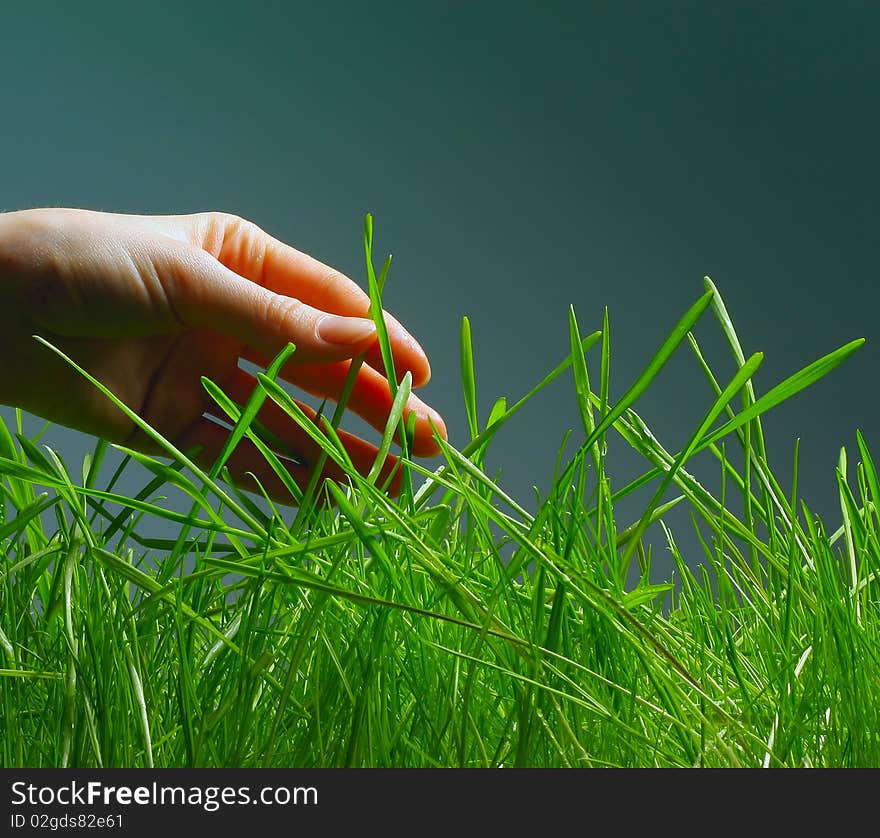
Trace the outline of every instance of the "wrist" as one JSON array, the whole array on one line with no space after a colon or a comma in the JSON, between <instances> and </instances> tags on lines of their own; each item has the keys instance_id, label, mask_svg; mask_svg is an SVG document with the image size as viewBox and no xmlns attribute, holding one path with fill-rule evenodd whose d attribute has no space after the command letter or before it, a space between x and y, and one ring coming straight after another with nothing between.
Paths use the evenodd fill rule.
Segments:
<instances>
[{"instance_id":1,"label":"wrist","mask_svg":"<svg viewBox=\"0 0 880 838\"><path fill-rule=\"evenodd\" d=\"M0 404L20 406L21 386L19 371L30 348L26 343L32 340L28 326L30 319L24 305L21 292L22 284L26 279L29 264L33 267L34 259L33 249L28 248L27 243L30 237L28 230L38 218L39 210L26 210L0 213Z\"/></svg>"},{"instance_id":2,"label":"wrist","mask_svg":"<svg viewBox=\"0 0 880 838\"><path fill-rule=\"evenodd\" d=\"M9 296L12 292L13 287L17 287L29 264L33 267L35 234L41 222L45 223L42 210L36 209L0 212L0 298L5 303L11 303Z\"/></svg>"}]
</instances>

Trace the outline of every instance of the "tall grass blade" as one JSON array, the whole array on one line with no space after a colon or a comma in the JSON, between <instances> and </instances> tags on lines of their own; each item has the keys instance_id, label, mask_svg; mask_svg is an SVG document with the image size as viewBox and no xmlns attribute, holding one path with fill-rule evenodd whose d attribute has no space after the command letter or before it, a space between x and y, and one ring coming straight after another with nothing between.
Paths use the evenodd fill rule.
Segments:
<instances>
[{"instance_id":1,"label":"tall grass blade","mask_svg":"<svg viewBox=\"0 0 880 838\"><path fill-rule=\"evenodd\" d=\"M707 447L737 429L820 380L864 345L864 339L857 339L824 356L783 381L771 389L738 415L710 434L701 442L700 448Z\"/></svg>"},{"instance_id":2,"label":"tall grass blade","mask_svg":"<svg viewBox=\"0 0 880 838\"><path fill-rule=\"evenodd\" d=\"M588 449L615 423L638 399L656 377L685 337L709 305L713 296L712 292L707 292L688 310L655 354L645 369L620 400L600 420L585 442L584 447Z\"/></svg>"},{"instance_id":3,"label":"tall grass blade","mask_svg":"<svg viewBox=\"0 0 880 838\"><path fill-rule=\"evenodd\" d=\"M633 553L650 521L654 511L681 467L697 449L701 440L733 397L737 394L758 369L763 361L763 353L755 353L738 371L710 409L684 449L678 455L649 503L647 508L631 537L622 557L620 575L623 582L626 578Z\"/></svg>"},{"instance_id":4,"label":"tall grass blade","mask_svg":"<svg viewBox=\"0 0 880 838\"><path fill-rule=\"evenodd\" d=\"M468 425L472 439L476 437L479 432L473 351L470 324L469 318L465 316L462 320L460 345L462 387L466 414Z\"/></svg>"}]
</instances>

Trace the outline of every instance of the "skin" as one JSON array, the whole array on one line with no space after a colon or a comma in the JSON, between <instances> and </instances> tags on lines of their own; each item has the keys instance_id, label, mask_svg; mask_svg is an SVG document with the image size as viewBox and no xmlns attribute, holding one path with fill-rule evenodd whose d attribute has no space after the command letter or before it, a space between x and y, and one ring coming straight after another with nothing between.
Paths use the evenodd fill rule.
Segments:
<instances>
[{"instance_id":1,"label":"skin","mask_svg":"<svg viewBox=\"0 0 880 838\"><path fill-rule=\"evenodd\" d=\"M201 375L213 380L239 405L245 404L257 380L238 365L241 358L264 367L290 341L297 347L279 376L307 393L337 401L353 357L365 356L348 407L381 432L392 402L373 323L368 318L369 299L361 288L340 273L271 236L247 220L221 212L174 216L137 216L48 207L0 214L0 315L6 322L0 332L0 358L15 359L0 366L0 403L17 406L52 421L153 455L162 453L123 412L33 335L42 336L86 369L163 436L185 451L196 449L195 461L209 469L229 434L210 417L227 418L202 387ZM228 463L233 479L245 489L256 490L255 476L274 499L290 504L292 499L251 442L242 439ZM431 374L426 352L396 319L385 313L397 375L411 371L414 388L426 384ZM317 446L268 398L256 419L282 440L287 454L306 464L317 460ZM439 414L413 394L404 414L416 413L414 456L437 455L434 431L446 438L446 427ZM370 470L378 450L372 443L348 433L339 432L351 458L363 475ZM309 468L290 459L284 462L302 489L309 483ZM388 455L382 476L394 475L389 491L394 494L400 489L396 457ZM321 476L342 481L341 473L331 461ZM300 401L305 413L314 418L314 411Z\"/></svg>"}]
</instances>

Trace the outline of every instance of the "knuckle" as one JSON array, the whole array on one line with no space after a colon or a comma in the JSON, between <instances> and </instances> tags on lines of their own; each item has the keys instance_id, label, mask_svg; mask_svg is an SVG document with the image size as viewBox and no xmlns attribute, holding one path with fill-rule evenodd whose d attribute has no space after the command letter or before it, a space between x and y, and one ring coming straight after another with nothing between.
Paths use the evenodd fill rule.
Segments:
<instances>
[{"instance_id":1,"label":"knuckle","mask_svg":"<svg viewBox=\"0 0 880 838\"><path fill-rule=\"evenodd\" d=\"M224 231L234 228L241 223L245 222L244 218L236 214L224 211L206 211L198 214L198 218L207 226L216 227Z\"/></svg>"},{"instance_id":2,"label":"knuckle","mask_svg":"<svg viewBox=\"0 0 880 838\"><path fill-rule=\"evenodd\" d=\"M264 269L268 238L264 231L252 221L233 215L226 215L224 222L224 235L218 256L219 260L223 263L261 285L265 285L265 273Z\"/></svg>"},{"instance_id":3,"label":"knuckle","mask_svg":"<svg viewBox=\"0 0 880 838\"><path fill-rule=\"evenodd\" d=\"M327 268L320 276L318 287L319 293L332 297L342 296L352 305L355 310L361 309L365 314L369 305L369 296L345 274L334 268Z\"/></svg>"},{"instance_id":4,"label":"knuckle","mask_svg":"<svg viewBox=\"0 0 880 838\"><path fill-rule=\"evenodd\" d=\"M263 232L255 223L239 215L224 211L209 211L200 213L195 216L203 246L213 255L217 257L230 248L239 248L241 242L256 242L264 237Z\"/></svg>"},{"instance_id":5,"label":"knuckle","mask_svg":"<svg viewBox=\"0 0 880 838\"><path fill-rule=\"evenodd\" d=\"M266 317L268 321L287 331L291 328L298 331L306 319L306 306L299 299L276 294L269 294L266 304Z\"/></svg>"},{"instance_id":6,"label":"knuckle","mask_svg":"<svg viewBox=\"0 0 880 838\"><path fill-rule=\"evenodd\" d=\"M322 290L327 289L333 289L337 286L345 284L348 282L348 278L343 275L340 271L331 268L325 272L321 279L321 284Z\"/></svg>"}]
</instances>

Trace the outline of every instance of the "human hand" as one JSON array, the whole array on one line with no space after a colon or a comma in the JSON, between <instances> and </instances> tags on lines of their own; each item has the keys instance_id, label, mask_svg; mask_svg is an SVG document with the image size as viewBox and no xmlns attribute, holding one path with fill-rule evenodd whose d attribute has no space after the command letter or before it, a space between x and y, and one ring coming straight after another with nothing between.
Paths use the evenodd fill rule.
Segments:
<instances>
[{"instance_id":1,"label":"human hand","mask_svg":"<svg viewBox=\"0 0 880 838\"><path fill-rule=\"evenodd\" d=\"M247 401L257 381L238 365L242 358L264 367L290 341L297 347L279 376L312 395L338 401L352 358L366 353L347 406L379 431L384 428L392 402L373 323L368 318L369 298L355 283L329 267L275 239L247 220L219 212L177 216L139 216L53 208L0 213L0 318L7 320L0 332L0 403L15 405L50 420L149 453L163 453L115 404L32 336L41 335L92 374L159 433L184 451L201 445L195 461L208 468L222 448L229 432L208 417L227 418L205 391L199 378L207 375L241 406ZM254 491L253 473L273 498L291 503L289 493L254 446L242 439L227 464L234 481ZM428 360L418 342L387 312L385 316L398 376L410 370L414 387L425 384L431 375ZM256 418L306 465L317 460L318 447L268 398ZM412 394L404 415L416 413L412 454L425 457L438 453L431 425L445 437L445 423L433 409ZM377 446L342 430L339 434L356 468L366 475L375 460ZM286 460L286 465L302 489L309 483L309 467ZM343 473L328 459L322 477L340 480ZM397 459L389 454L381 478L391 473ZM399 489L399 469L390 491ZM314 419L315 412L301 403L305 413Z\"/></svg>"}]
</instances>

